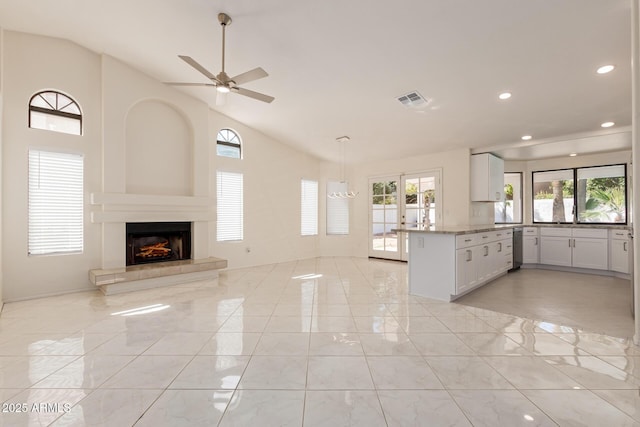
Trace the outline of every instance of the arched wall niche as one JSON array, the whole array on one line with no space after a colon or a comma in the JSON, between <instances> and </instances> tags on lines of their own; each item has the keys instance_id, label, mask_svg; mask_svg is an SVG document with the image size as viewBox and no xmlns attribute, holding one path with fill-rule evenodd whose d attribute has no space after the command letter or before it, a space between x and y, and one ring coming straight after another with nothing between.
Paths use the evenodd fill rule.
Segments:
<instances>
[{"instance_id":1,"label":"arched wall niche","mask_svg":"<svg viewBox=\"0 0 640 427\"><path fill-rule=\"evenodd\" d=\"M163 101L154 99L145 99L133 105L127 114L125 130L126 192L134 194L189 196L193 194L193 134L190 122L176 107Z\"/></svg>"}]
</instances>

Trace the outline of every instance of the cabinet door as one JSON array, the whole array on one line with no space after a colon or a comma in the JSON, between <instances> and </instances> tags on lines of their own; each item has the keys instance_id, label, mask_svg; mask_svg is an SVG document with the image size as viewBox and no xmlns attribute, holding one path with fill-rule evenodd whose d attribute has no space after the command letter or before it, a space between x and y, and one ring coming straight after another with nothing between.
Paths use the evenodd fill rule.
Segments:
<instances>
[{"instance_id":1,"label":"cabinet door","mask_svg":"<svg viewBox=\"0 0 640 427\"><path fill-rule=\"evenodd\" d=\"M618 240L612 239L610 242L610 258L610 269L614 271L622 273L629 274L630 257L629 246L630 243L626 240Z\"/></svg>"},{"instance_id":2,"label":"cabinet door","mask_svg":"<svg viewBox=\"0 0 640 427\"><path fill-rule=\"evenodd\" d=\"M466 248L464 249L460 249L456 251L456 294L460 294L466 290L474 286L477 282L474 256L473 252L473 248Z\"/></svg>"},{"instance_id":3,"label":"cabinet door","mask_svg":"<svg viewBox=\"0 0 640 427\"><path fill-rule=\"evenodd\" d=\"M608 239L592 238L573 238L573 267L606 270L608 269Z\"/></svg>"},{"instance_id":4,"label":"cabinet door","mask_svg":"<svg viewBox=\"0 0 640 427\"><path fill-rule=\"evenodd\" d=\"M535 236L526 236L526 234L523 238L523 258L522 260L523 264L535 264L539 263L539 237Z\"/></svg>"},{"instance_id":5,"label":"cabinet door","mask_svg":"<svg viewBox=\"0 0 640 427\"><path fill-rule=\"evenodd\" d=\"M572 265L572 249L571 245L572 241L571 237L551 236L540 236L540 263L543 264L564 266L571 267Z\"/></svg>"},{"instance_id":6,"label":"cabinet door","mask_svg":"<svg viewBox=\"0 0 640 427\"><path fill-rule=\"evenodd\" d=\"M487 244L480 245L473 248L474 252L473 254L474 258L477 277L477 282L483 282L489 278L493 270L492 265L492 259L491 255L493 251L492 252L491 244L487 243Z\"/></svg>"}]
</instances>

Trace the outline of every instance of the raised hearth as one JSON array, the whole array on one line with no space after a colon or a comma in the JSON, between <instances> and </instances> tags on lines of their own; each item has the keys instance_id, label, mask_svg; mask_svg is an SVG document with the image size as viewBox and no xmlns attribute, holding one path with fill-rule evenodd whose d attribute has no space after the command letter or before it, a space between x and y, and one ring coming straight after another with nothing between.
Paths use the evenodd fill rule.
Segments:
<instances>
[{"instance_id":1,"label":"raised hearth","mask_svg":"<svg viewBox=\"0 0 640 427\"><path fill-rule=\"evenodd\" d=\"M107 295L166 286L200 280L213 279L218 277L218 270L227 268L227 260L214 257L204 258L205 259L191 260L169 261L161 263L146 264L113 269L99 269L89 270L90 282L99 287L102 292Z\"/></svg>"}]
</instances>

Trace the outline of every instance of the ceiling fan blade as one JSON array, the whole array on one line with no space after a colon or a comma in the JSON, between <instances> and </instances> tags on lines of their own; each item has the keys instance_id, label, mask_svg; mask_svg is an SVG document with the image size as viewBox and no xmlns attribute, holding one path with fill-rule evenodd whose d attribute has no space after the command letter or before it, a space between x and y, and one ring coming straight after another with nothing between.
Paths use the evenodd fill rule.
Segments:
<instances>
[{"instance_id":1,"label":"ceiling fan blade","mask_svg":"<svg viewBox=\"0 0 640 427\"><path fill-rule=\"evenodd\" d=\"M215 87L218 85L211 83L191 83L171 82L165 82L165 84L173 86L190 86L207 87L205 86L211 87Z\"/></svg>"},{"instance_id":2,"label":"ceiling fan blade","mask_svg":"<svg viewBox=\"0 0 640 427\"><path fill-rule=\"evenodd\" d=\"M260 67L254 69L238 75L230 79L239 85L252 81L262 78L267 77L268 73Z\"/></svg>"},{"instance_id":3,"label":"ceiling fan blade","mask_svg":"<svg viewBox=\"0 0 640 427\"><path fill-rule=\"evenodd\" d=\"M246 89L237 87L235 87L231 88L232 91L245 96L258 100L268 103L271 103L275 98L271 96L260 93Z\"/></svg>"},{"instance_id":4,"label":"ceiling fan blade","mask_svg":"<svg viewBox=\"0 0 640 427\"><path fill-rule=\"evenodd\" d=\"M178 55L181 59L204 75L208 78L216 83L220 83L216 77L210 72L200 64L192 58L188 56Z\"/></svg>"}]
</instances>

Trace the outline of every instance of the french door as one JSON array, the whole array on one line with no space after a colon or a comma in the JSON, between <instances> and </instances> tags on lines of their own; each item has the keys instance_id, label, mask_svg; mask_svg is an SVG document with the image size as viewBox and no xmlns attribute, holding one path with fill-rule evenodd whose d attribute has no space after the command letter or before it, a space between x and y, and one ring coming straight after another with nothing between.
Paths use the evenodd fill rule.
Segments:
<instances>
[{"instance_id":1,"label":"french door","mask_svg":"<svg viewBox=\"0 0 640 427\"><path fill-rule=\"evenodd\" d=\"M369 241L369 256L379 258L395 260L408 260L408 233L398 233L391 230L402 228L416 228L420 226L440 225L442 221L441 182L441 170L432 170L419 173L369 178L369 200L370 204L369 227L370 232Z\"/></svg>"}]
</instances>

